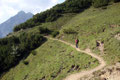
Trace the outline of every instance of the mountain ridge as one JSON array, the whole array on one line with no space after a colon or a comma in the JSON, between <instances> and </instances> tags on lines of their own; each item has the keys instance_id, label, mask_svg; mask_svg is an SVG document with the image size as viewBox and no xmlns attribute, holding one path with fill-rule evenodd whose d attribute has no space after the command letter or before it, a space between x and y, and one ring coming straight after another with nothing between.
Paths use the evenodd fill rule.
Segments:
<instances>
[{"instance_id":1,"label":"mountain ridge","mask_svg":"<svg viewBox=\"0 0 120 80\"><path fill-rule=\"evenodd\" d=\"M30 13L26 13L23 11L18 12L15 16L14 16L10 18L4 22L0 24L0 38L4 37L8 34L13 31L14 26L15 26L22 23L31 18L32 18L33 14L29 12Z\"/></svg>"}]
</instances>

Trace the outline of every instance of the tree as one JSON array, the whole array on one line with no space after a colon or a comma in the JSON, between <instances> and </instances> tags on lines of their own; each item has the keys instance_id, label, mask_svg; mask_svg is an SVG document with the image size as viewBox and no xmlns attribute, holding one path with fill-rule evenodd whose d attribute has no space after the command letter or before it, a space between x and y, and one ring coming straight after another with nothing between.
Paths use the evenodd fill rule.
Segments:
<instances>
[{"instance_id":1,"label":"tree","mask_svg":"<svg viewBox=\"0 0 120 80\"><path fill-rule=\"evenodd\" d=\"M92 5L96 8L103 6L104 6L108 5L109 1L110 0L93 0Z\"/></svg>"}]
</instances>

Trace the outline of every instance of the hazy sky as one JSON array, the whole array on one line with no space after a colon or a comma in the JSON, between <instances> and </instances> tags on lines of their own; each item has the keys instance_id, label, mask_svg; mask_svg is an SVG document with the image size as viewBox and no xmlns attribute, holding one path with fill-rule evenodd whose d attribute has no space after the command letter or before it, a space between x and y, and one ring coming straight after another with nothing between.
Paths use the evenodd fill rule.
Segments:
<instances>
[{"instance_id":1,"label":"hazy sky","mask_svg":"<svg viewBox=\"0 0 120 80\"><path fill-rule=\"evenodd\" d=\"M38 13L47 9L48 9L57 4L66 1L64 0L0 0L0 23L4 22L5 21L16 14L20 11L22 10L26 12L30 12L34 14Z\"/></svg>"}]
</instances>

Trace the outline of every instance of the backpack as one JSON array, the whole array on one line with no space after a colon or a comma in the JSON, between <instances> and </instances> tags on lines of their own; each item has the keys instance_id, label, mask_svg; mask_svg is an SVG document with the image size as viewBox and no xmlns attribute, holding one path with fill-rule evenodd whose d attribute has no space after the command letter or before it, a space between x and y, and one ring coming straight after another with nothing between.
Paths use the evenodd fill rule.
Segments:
<instances>
[{"instance_id":1,"label":"backpack","mask_svg":"<svg viewBox=\"0 0 120 80\"><path fill-rule=\"evenodd\" d=\"M76 42L77 43L78 43L78 39L74 41Z\"/></svg>"}]
</instances>

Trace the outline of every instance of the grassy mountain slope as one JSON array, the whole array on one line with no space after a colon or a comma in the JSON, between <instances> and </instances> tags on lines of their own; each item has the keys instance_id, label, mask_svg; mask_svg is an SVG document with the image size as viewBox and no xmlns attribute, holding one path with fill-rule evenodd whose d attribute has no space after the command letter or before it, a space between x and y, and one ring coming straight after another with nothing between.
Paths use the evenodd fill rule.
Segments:
<instances>
[{"instance_id":1,"label":"grassy mountain slope","mask_svg":"<svg viewBox=\"0 0 120 80\"><path fill-rule=\"evenodd\" d=\"M114 62L120 61L120 42L115 36L116 35L120 33L120 3L115 3L115 4L107 6L108 7L101 8L97 8L97 9L92 7L79 14L69 14L65 15L57 20L57 21L52 22L44 23L41 25L40 26L42 27L46 27L50 29L60 30L60 35L57 37L60 38L74 44L74 41L76 37L79 38L80 42L79 41L79 46L81 49L90 48L95 52L100 55L103 56L108 63L109 64L116 63ZM104 54L100 54L100 51L97 45L97 41L103 42L104 46ZM28 29L28 32L39 32L38 29L39 26L36 27L32 28L33 29Z\"/></svg>"},{"instance_id":2,"label":"grassy mountain slope","mask_svg":"<svg viewBox=\"0 0 120 80\"><path fill-rule=\"evenodd\" d=\"M79 44L80 48L84 49L88 47L92 49L94 51L98 53L103 56L108 63L113 63L117 61L120 61L120 41L113 36L118 35L116 34L120 33L120 3L116 3L116 4L111 5L106 8L108 9L99 9L91 8L81 13L76 16L70 21L66 24L64 26L61 31L61 33L59 37L62 37L63 39L72 43L74 43L74 40L77 36L80 40L80 42ZM97 46L97 45L96 41L100 41L100 42L104 43L104 54L100 54L100 52ZM71 32L75 32L76 33L71 33ZM70 33L65 33L68 32Z\"/></svg>"},{"instance_id":3,"label":"grassy mountain slope","mask_svg":"<svg viewBox=\"0 0 120 80\"><path fill-rule=\"evenodd\" d=\"M116 35L120 33L120 15L120 3L115 3L115 4L107 6L106 9L98 8L97 9L92 7L79 14L69 14L65 15L57 20L53 22L43 23L42 25L32 28L27 30L27 32L32 32L32 33L36 32L37 33L39 32L38 29L40 26L42 27L46 27L50 29L60 30L60 35L57 37L60 38L74 44L74 41L76 37L79 38L80 42L79 41L79 46L81 49L90 48L95 52L100 55L103 56L108 63L109 64L114 63L118 61L120 61L120 46L120 42L119 40L115 38L115 34ZM104 54L100 54L100 51L97 46L97 42L95 41L99 41L104 43ZM25 31L21 31L19 32L23 32ZM65 33L68 32L70 33Z\"/></svg>"},{"instance_id":4,"label":"grassy mountain slope","mask_svg":"<svg viewBox=\"0 0 120 80\"><path fill-rule=\"evenodd\" d=\"M80 71L84 69L88 69L96 67L98 65L98 61L90 56L87 55L83 53L77 52L76 50L69 46L57 41L49 40L40 47L35 50L36 51L36 55L31 54L29 57L23 61L21 61L19 65L18 65L14 68L13 68L8 72L5 74L1 80L42 80L44 79L49 80L60 80L64 78L66 76L71 73ZM28 63L30 64L26 65L24 63L24 61L30 62Z\"/></svg>"},{"instance_id":5,"label":"grassy mountain slope","mask_svg":"<svg viewBox=\"0 0 120 80\"><path fill-rule=\"evenodd\" d=\"M77 37L80 41L78 46L82 49L88 48L92 49L95 53L103 57L108 63L109 64L115 63L120 60L120 41L114 36L120 33L120 3L115 3L115 4L107 6L107 7L97 9L92 7L86 10L79 14L67 14L61 17L55 21L51 22L42 23L42 24L33 28L28 29L24 30L21 30L17 32L11 33L13 34L9 36L18 36L23 33L34 34L39 34L39 27L46 27L51 30L60 30L60 34L56 37L66 41L74 44L74 41ZM36 49L37 53L37 54L33 56L32 53L25 61L21 61L20 64L13 68L3 76L2 80L19 80L23 79L23 80L27 79L29 80L40 79L44 79L44 77L49 80L53 80L53 78L56 80L60 80L68 74L67 72L71 73L79 71L79 70L75 70L70 72L68 71L73 67L79 65L81 71L83 69L85 69L85 65L87 65L91 62L96 61L96 63L89 66L89 68L92 68L98 65L98 62L94 59L89 56L86 55L78 52L66 45L56 41L48 40L47 42L40 47ZM104 45L104 54L101 54L99 48L97 41L102 42ZM27 60L30 64L26 65L24 64ZM63 62L64 64L60 63ZM73 52L74 54L71 53ZM51 53L53 54L48 54ZM58 54L61 53L63 54Z\"/></svg>"}]
</instances>

